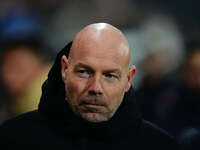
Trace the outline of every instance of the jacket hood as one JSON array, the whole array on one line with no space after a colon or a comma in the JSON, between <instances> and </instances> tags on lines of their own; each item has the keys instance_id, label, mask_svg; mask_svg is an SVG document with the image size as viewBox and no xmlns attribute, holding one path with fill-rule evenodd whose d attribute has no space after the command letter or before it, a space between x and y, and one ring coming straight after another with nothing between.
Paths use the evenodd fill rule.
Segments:
<instances>
[{"instance_id":1,"label":"jacket hood","mask_svg":"<svg viewBox=\"0 0 200 150\"><path fill-rule=\"evenodd\" d=\"M68 103L65 98L65 86L61 76L61 57L65 54L67 58L68 57L72 42L70 42L58 53L54 63L48 74L48 76L47 80L43 83L42 88L42 95L40 101L38 111L39 109L39 112L43 113L48 117L54 120L54 119L58 120L67 121L67 122L74 119L74 117L71 118L73 115L68 105ZM126 94L125 92L124 98L120 106L115 114L107 123L113 122L113 120L118 120L122 121L122 120L126 121L135 118L139 118L140 116L138 109L135 102L134 95L134 91L132 87L131 88ZM70 120L69 118L70 115Z\"/></svg>"}]
</instances>

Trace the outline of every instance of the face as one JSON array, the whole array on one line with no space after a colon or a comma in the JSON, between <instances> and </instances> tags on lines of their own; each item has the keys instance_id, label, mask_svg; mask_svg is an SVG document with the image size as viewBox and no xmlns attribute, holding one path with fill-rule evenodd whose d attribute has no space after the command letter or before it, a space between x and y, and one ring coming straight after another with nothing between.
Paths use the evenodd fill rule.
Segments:
<instances>
[{"instance_id":1,"label":"face","mask_svg":"<svg viewBox=\"0 0 200 150\"><path fill-rule=\"evenodd\" d=\"M199 90L200 90L200 52L199 50L197 51L192 54L191 55L188 60L186 68L186 76L187 74L186 78L185 76L186 80L191 87L196 89Z\"/></svg>"},{"instance_id":2,"label":"face","mask_svg":"<svg viewBox=\"0 0 200 150\"><path fill-rule=\"evenodd\" d=\"M71 54L68 60L64 55L61 62L62 66L62 77L66 87L67 99L74 113L84 119L90 122L100 122L109 120L114 114L120 105L122 101L125 92L129 90L132 80L133 75L135 71L133 68L129 70L129 56L122 52L124 47L119 45L124 43L122 42L105 40L103 45L102 42L99 38L97 43L95 40L88 43L88 37L86 41L79 42L72 44Z\"/></svg>"},{"instance_id":3,"label":"face","mask_svg":"<svg viewBox=\"0 0 200 150\"><path fill-rule=\"evenodd\" d=\"M3 57L2 70L2 77L4 84L12 96L15 97L22 95L25 89L27 89L23 87L27 87L32 80L33 76L33 74L35 74L36 69L34 68L37 68L39 59L27 48L25 47L19 47L11 51L6 52Z\"/></svg>"}]
</instances>

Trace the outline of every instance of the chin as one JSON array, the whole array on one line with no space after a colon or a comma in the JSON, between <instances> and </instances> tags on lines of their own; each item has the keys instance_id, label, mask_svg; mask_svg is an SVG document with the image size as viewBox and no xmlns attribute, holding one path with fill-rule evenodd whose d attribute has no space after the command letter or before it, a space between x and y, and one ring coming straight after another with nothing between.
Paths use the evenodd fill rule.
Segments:
<instances>
[{"instance_id":1,"label":"chin","mask_svg":"<svg viewBox=\"0 0 200 150\"><path fill-rule=\"evenodd\" d=\"M98 113L84 113L80 115L82 116L81 117L85 120L89 122L95 123L104 122L109 120L109 118L102 115Z\"/></svg>"}]
</instances>

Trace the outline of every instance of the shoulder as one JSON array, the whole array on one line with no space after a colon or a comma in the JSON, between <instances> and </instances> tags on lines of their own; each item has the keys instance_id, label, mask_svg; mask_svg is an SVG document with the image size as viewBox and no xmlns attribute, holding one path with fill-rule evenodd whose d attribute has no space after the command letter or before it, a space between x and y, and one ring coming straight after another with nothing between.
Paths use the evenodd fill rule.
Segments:
<instances>
[{"instance_id":1,"label":"shoulder","mask_svg":"<svg viewBox=\"0 0 200 150\"><path fill-rule=\"evenodd\" d=\"M142 120L141 123L140 127L141 131L141 134L147 136L145 137L150 136L148 137L162 138L173 139L173 137L169 135L166 131L160 128L156 125L148 121L144 120Z\"/></svg>"},{"instance_id":2,"label":"shoulder","mask_svg":"<svg viewBox=\"0 0 200 150\"><path fill-rule=\"evenodd\" d=\"M10 126L11 124L11 126L16 125L18 125L30 122L36 122L41 119L41 117L40 113L36 110L34 111L27 112L12 118L5 121L5 123L4 121L0 127Z\"/></svg>"},{"instance_id":3,"label":"shoulder","mask_svg":"<svg viewBox=\"0 0 200 150\"><path fill-rule=\"evenodd\" d=\"M0 136L9 137L10 135L14 136L26 134L32 132L37 129L37 126L40 126L41 122L41 120L44 120L40 113L36 110L34 111L28 112L12 118L8 120L7 120L0 125L0 130L1 134Z\"/></svg>"},{"instance_id":4,"label":"shoulder","mask_svg":"<svg viewBox=\"0 0 200 150\"><path fill-rule=\"evenodd\" d=\"M33 111L25 113L13 118L6 121L0 126L0 144L8 148L6 149L20 148L24 148L28 146L32 146L28 148L31 149L37 149L37 145L38 146L46 145L42 143L48 143L49 141L49 137L53 139L55 138L54 134L52 137L52 133L50 128L49 125L48 119L42 114L36 110L37 111Z\"/></svg>"},{"instance_id":5,"label":"shoulder","mask_svg":"<svg viewBox=\"0 0 200 150\"><path fill-rule=\"evenodd\" d=\"M145 120L142 120L141 123L140 128L140 132L139 136L142 143L145 143L146 146L150 146L154 145L155 146L163 149L163 150L167 149L166 150L172 149L170 150L179 150L180 148L180 146L175 138L170 135L164 130L160 128L154 124L151 123Z\"/></svg>"}]
</instances>

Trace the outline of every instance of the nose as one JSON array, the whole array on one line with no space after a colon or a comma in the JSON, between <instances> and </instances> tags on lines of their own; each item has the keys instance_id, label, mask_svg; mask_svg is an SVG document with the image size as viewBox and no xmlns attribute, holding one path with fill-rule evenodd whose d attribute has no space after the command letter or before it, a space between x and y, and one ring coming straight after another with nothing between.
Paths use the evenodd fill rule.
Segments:
<instances>
[{"instance_id":1,"label":"nose","mask_svg":"<svg viewBox=\"0 0 200 150\"><path fill-rule=\"evenodd\" d=\"M94 76L90 83L88 91L90 95L94 95L98 96L102 95L102 88L100 80L100 77L95 76L97 77Z\"/></svg>"}]
</instances>

